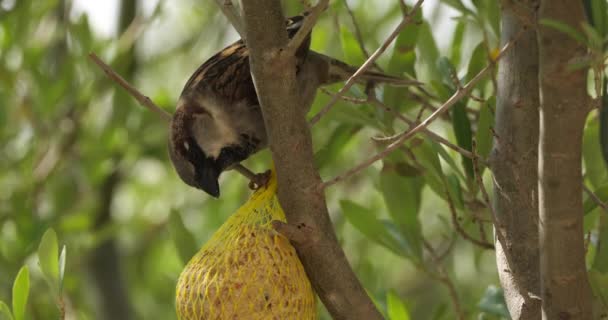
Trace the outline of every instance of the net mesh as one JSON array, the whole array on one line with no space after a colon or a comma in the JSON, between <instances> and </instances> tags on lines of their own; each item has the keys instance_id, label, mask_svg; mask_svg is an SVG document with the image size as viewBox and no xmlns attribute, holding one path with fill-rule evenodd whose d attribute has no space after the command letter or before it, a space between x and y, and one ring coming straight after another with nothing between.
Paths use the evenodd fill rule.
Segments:
<instances>
[{"instance_id":1,"label":"net mesh","mask_svg":"<svg viewBox=\"0 0 608 320\"><path fill-rule=\"evenodd\" d=\"M276 179L273 171L267 187L257 190L243 206L236 211L189 262L182 272L178 280L176 295L176 305L178 318L183 320L206 319L316 319L315 297L308 279L294 249L286 238L275 231L271 225L271 221L276 220L285 221L284 213L278 202L276 195Z\"/></svg>"}]
</instances>

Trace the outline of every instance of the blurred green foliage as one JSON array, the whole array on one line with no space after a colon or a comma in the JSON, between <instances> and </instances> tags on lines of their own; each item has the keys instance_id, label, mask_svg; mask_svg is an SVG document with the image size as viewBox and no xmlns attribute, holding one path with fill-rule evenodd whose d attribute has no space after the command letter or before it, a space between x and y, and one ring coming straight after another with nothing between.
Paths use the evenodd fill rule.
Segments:
<instances>
[{"instance_id":1,"label":"blurred green foliage","mask_svg":"<svg viewBox=\"0 0 608 320\"><path fill-rule=\"evenodd\" d=\"M0 1L0 295L0 317L19 319L57 319L62 312L79 319L174 319L174 286L186 261L248 196L247 180L229 171L221 176L222 198L218 201L183 184L174 173L166 153L167 123L139 105L99 71L86 57L93 51L170 113L189 74L216 51L238 38L213 2L188 0L151 2L122 1L114 15L117 31L108 37L98 33L86 14L76 14L70 0ZM471 237L492 242L488 214L475 181L472 162L446 146L419 134L383 161L327 191L328 203L338 236L355 271L378 306L391 319L455 319L454 297L467 319L505 319L507 315L495 268L494 252L480 248L463 239L454 229L454 220ZM428 1L424 5L424 15L418 14L377 63L386 73L414 77L426 83L424 91L377 87L375 92L381 102L414 120L425 117L487 65L499 44L499 12L495 1ZM367 103L356 105L342 100L313 130L317 164L323 178L331 178L385 147L383 142L369 137L393 135L409 128L392 113ZM358 65L381 44L402 16L399 1L333 1L313 32L313 49ZM496 90L491 76L483 80L470 95L429 128L461 148L487 157L491 149ZM608 251L596 249L608 240L607 216L596 202L585 194L585 229L590 235L588 262L597 295L605 297ZM608 177L599 146L599 117L595 110L590 114L584 140L585 183L604 201L608 200ZM586 35L576 34L602 52L603 34L589 26ZM246 162L260 172L269 166L271 156L265 151ZM283 1L287 14L296 14L303 9L299 1ZM311 112L320 110L330 98L320 91ZM355 87L348 93L354 98L365 98L364 88ZM491 175L486 169L484 176L487 189L491 186ZM455 218L451 212L446 199L453 201ZM358 42L355 20L364 42ZM339 84L326 89L336 92Z\"/></svg>"}]
</instances>

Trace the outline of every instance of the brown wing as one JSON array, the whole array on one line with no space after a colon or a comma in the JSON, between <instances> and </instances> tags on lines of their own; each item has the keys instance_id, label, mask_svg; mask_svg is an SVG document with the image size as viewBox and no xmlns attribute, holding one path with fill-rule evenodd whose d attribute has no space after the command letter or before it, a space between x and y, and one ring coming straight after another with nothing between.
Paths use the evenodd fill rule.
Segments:
<instances>
[{"instance_id":1,"label":"brown wing","mask_svg":"<svg viewBox=\"0 0 608 320\"><path fill-rule=\"evenodd\" d=\"M193 90L196 91L205 89L210 90L225 98L229 101L239 101L243 99L250 99L252 104L257 104L257 99L253 83L250 75L249 60L249 50L240 39L213 56L197 69L187 82L183 90L182 95Z\"/></svg>"},{"instance_id":2,"label":"brown wing","mask_svg":"<svg viewBox=\"0 0 608 320\"><path fill-rule=\"evenodd\" d=\"M205 89L210 90L232 102L236 102L245 99L252 105L258 105L257 97L250 73L249 60L249 51L241 39L225 48L213 56L197 69L187 82L182 92L182 95L192 91L196 91ZM297 32L301 26L303 20L302 16L289 17L286 21L286 28L289 38L292 38ZM297 52L298 60L298 66L303 63L306 57L310 43L310 34Z\"/></svg>"}]
</instances>

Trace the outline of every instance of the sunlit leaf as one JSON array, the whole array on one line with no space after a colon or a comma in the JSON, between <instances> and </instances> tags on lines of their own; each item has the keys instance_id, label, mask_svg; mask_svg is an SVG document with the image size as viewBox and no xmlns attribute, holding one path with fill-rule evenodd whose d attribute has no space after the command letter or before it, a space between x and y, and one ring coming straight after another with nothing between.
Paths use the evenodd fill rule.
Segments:
<instances>
[{"instance_id":1,"label":"sunlit leaf","mask_svg":"<svg viewBox=\"0 0 608 320\"><path fill-rule=\"evenodd\" d=\"M599 123L597 119L591 119L587 122L587 126L584 132L583 141L583 157L586 176L594 187L599 187L608 182L608 171L602 155L602 151L600 147L598 147L600 144L599 138L600 134Z\"/></svg>"},{"instance_id":2,"label":"sunlit leaf","mask_svg":"<svg viewBox=\"0 0 608 320\"><path fill-rule=\"evenodd\" d=\"M65 273L66 262L67 256L66 258L67 252L67 248L64 244L63 246L59 257L58 265L59 263L59 294L61 294L63 288L63 284Z\"/></svg>"},{"instance_id":3,"label":"sunlit leaf","mask_svg":"<svg viewBox=\"0 0 608 320\"><path fill-rule=\"evenodd\" d=\"M597 298L601 300L604 306L608 306L608 273L602 273L596 270L589 270L588 274L589 278L589 282L592 288L594 294Z\"/></svg>"},{"instance_id":4,"label":"sunlit leaf","mask_svg":"<svg viewBox=\"0 0 608 320\"><path fill-rule=\"evenodd\" d=\"M341 25L340 30L340 37L345 60L345 62L355 65L361 65L366 59L357 40L353 34L345 27Z\"/></svg>"},{"instance_id":5,"label":"sunlit leaf","mask_svg":"<svg viewBox=\"0 0 608 320\"><path fill-rule=\"evenodd\" d=\"M440 0L444 3L459 11L464 14L472 15L476 14L475 13L465 6L461 0Z\"/></svg>"},{"instance_id":6,"label":"sunlit leaf","mask_svg":"<svg viewBox=\"0 0 608 320\"><path fill-rule=\"evenodd\" d=\"M599 136L601 150L606 167L608 170L608 81L604 80L604 94L602 97L602 105L600 109L599 116Z\"/></svg>"},{"instance_id":7,"label":"sunlit leaf","mask_svg":"<svg viewBox=\"0 0 608 320\"><path fill-rule=\"evenodd\" d=\"M407 308L403 302L396 293L392 290L390 290L387 295L387 312L390 320L409 320L410 316Z\"/></svg>"},{"instance_id":8,"label":"sunlit leaf","mask_svg":"<svg viewBox=\"0 0 608 320\"><path fill-rule=\"evenodd\" d=\"M592 190L591 190L602 202L607 203L608 203L608 184L603 185ZM584 213L585 215L589 213L593 210L597 208L598 206L597 202L591 197L585 194L584 203L583 202Z\"/></svg>"},{"instance_id":9,"label":"sunlit leaf","mask_svg":"<svg viewBox=\"0 0 608 320\"><path fill-rule=\"evenodd\" d=\"M0 300L0 320L13 320L13 317L10 309L6 303Z\"/></svg>"},{"instance_id":10,"label":"sunlit leaf","mask_svg":"<svg viewBox=\"0 0 608 320\"><path fill-rule=\"evenodd\" d=\"M23 266L20 270L17 275L14 282L12 292L13 296L12 300L14 320L23 320L25 316L25 312L27 304L30 286L29 273L27 266Z\"/></svg>"},{"instance_id":11,"label":"sunlit leaf","mask_svg":"<svg viewBox=\"0 0 608 320\"><path fill-rule=\"evenodd\" d=\"M53 287L53 289L58 289L59 270L58 257L59 259L58 243L57 236L54 230L50 227L44 234L40 242L38 249L38 255L40 267L42 272Z\"/></svg>"}]
</instances>

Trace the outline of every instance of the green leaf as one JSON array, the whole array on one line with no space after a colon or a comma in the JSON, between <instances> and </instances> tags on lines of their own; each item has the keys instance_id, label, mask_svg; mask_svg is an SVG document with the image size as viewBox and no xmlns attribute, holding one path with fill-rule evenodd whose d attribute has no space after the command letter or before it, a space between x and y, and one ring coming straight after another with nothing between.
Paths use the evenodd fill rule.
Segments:
<instances>
[{"instance_id":1,"label":"green leaf","mask_svg":"<svg viewBox=\"0 0 608 320\"><path fill-rule=\"evenodd\" d=\"M601 150L606 167L608 169L608 81L604 80L604 94L602 98L602 105L600 109L599 118L599 128L598 132L599 136Z\"/></svg>"},{"instance_id":2,"label":"green leaf","mask_svg":"<svg viewBox=\"0 0 608 320\"><path fill-rule=\"evenodd\" d=\"M191 233L185 226L182 219L180 214L176 210L172 210L170 217L169 224L169 228L171 236L176 247L179 255L184 265L191 259L198 250L194 236Z\"/></svg>"},{"instance_id":3,"label":"green leaf","mask_svg":"<svg viewBox=\"0 0 608 320\"><path fill-rule=\"evenodd\" d=\"M599 226L597 232L597 247L602 250L597 250L595 257L593 261L592 269L596 270L605 274L608 274L608 250L605 248L608 247L608 212L603 212L599 217Z\"/></svg>"},{"instance_id":4,"label":"green leaf","mask_svg":"<svg viewBox=\"0 0 608 320\"><path fill-rule=\"evenodd\" d=\"M464 204L463 193L461 185L456 175L450 174L445 177L446 182L448 191L456 209L464 209ZM443 199L444 198L448 199L444 195Z\"/></svg>"},{"instance_id":5,"label":"green leaf","mask_svg":"<svg viewBox=\"0 0 608 320\"><path fill-rule=\"evenodd\" d=\"M603 39L601 35L590 25L587 23L582 23L581 25L584 32L589 42L589 47L594 50L601 52L603 49Z\"/></svg>"},{"instance_id":6,"label":"green leaf","mask_svg":"<svg viewBox=\"0 0 608 320\"><path fill-rule=\"evenodd\" d=\"M414 66L416 58L415 48L418 38L419 30L420 28L415 24L409 25L401 31L395 41L395 45L388 65L388 72L397 75L401 75L405 73L413 75L415 74ZM422 18L422 14L421 10L418 10L413 18L416 22ZM393 101L385 100L387 103L392 104L397 101Z\"/></svg>"},{"instance_id":7,"label":"green leaf","mask_svg":"<svg viewBox=\"0 0 608 320\"><path fill-rule=\"evenodd\" d=\"M595 296L602 301L604 306L608 305L608 273L601 273L596 270L591 269L588 273L589 279L594 295Z\"/></svg>"},{"instance_id":8,"label":"green leaf","mask_svg":"<svg viewBox=\"0 0 608 320\"><path fill-rule=\"evenodd\" d=\"M341 124L333 131L327 141L326 145L324 146L315 153L315 162L318 169L322 169L332 161L337 158L352 139L353 135L357 133L363 127L359 126L352 127L351 125Z\"/></svg>"},{"instance_id":9,"label":"green leaf","mask_svg":"<svg viewBox=\"0 0 608 320\"><path fill-rule=\"evenodd\" d=\"M496 38L500 38L500 14L499 1L490 1L482 0L478 2L478 7L480 11L480 16L488 23L489 23Z\"/></svg>"},{"instance_id":10,"label":"green leaf","mask_svg":"<svg viewBox=\"0 0 608 320\"><path fill-rule=\"evenodd\" d=\"M418 217L421 201L421 196L423 184L421 177L405 177L392 170L385 164L380 176L380 188L390 215L402 234L407 240L413 250L412 254L418 258L422 258L421 226Z\"/></svg>"},{"instance_id":11,"label":"green leaf","mask_svg":"<svg viewBox=\"0 0 608 320\"><path fill-rule=\"evenodd\" d=\"M591 190L601 201L605 203L608 202L608 184L606 184L592 190ZM589 196L585 193L584 204L583 202L584 213L585 215L589 213L598 207L598 205L594 199Z\"/></svg>"},{"instance_id":12,"label":"green leaf","mask_svg":"<svg viewBox=\"0 0 608 320\"><path fill-rule=\"evenodd\" d=\"M63 245L59 258L58 265L59 263L59 293L60 295L62 291L65 272L66 261L67 249L65 245Z\"/></svg>"},{"instance_id":13,"label":"green leaf","mask_svg":"<svg viewBox=\"0 0 608 320\"><path fill-rule=\"evenodd\" d=\"M461 102L457 102L452 109L452 120L454 133L456 137L457 142L460 147L468 151L472 151L472 134L471 123L467 115L465 105ZM462 162L466 173L469 178L472 179L474 178L474 174L472 160L469 158L461 155Z\"/></svg>"},{"instance_id":14,"label":"green leaf","mask_svg":"<svg viewBox=\"0 0 608 320\"><path fill-rule=\"evenodd\" d=\"M59 271L58 257L59 257L57 236L55 232L51 227L44 234L38 248L38 255L40 267L47 280L52 284L53 289L58 289Z\"/></svg>"},{"instance_id":15,"label":"green leaf","mask_svg":"<svg viewBox=\"0 0 608 320\"><path fill-rule=\"evenodd\" d=\"M438 155L437 148L433 146L436 142L428 140L425 140L421 143L410 148L411 149L419 163L425 170L424 175L425 180L434 192L441 197L445 197L445 190L443 180L444 176Z\"/></svg>"},{"instance_id":16,"label":"green leaf","mask_svg":"<svg viewBox=\"0 0 608 320\"><path fill-rule=\"evenodd\" d=\"M424 21L420 26L417 44L417 47L419 51L419 55L417 58L417 67L421 68L417 73L419 76L428 77L427 79L421 79L422 81L429 82L435 81L440 83L441 79L436 63L436 62L439 57L439 51L436 44L433 31L428 22Z\"/></svg>"},{"instance_id":17,"label":"green leaf","mask_svg":"<svg viewBox=\"0 0 608 320\"><path fill-rule=\"evenodd\" d=\"M431 144L432 147L437 153L453 171L458 177L464 180L466 179L461 169L456 163L452 157L448 153L444 147L444 146L438 143L433 143L435 144Z\"/></svg>"},{"instance_id":18,"label":"green leaf","mask_svg":"<svg viewBox=\"0 0 608 320\"><path fill-rule=\"evenodd\" d=\"M461 0L441 0L442 2L466 15L474 15L475 13L469 9L463 4Z\"/></svg>"},{"instance_id":19,"label":"green leaf","mask_svg":"<svg viewBox=\"0 0 608 320\"><path fill-rule=\"evenodd\" d=\"M480 42L475 48L472 53L469 63L465 80L467 82L473 79L487 64L487 56L486 47L484 43Z\"/></svg>"},{"instance_id":20,"label":"green leaf","mask_svg":"<svg viewBox=\"0 0 608 320\"><path fill-rule=\"evenodd\" d=\"M382 221L378 220L370 210L360 205L348 200L341 200L340 204L343 212L348 221L358 230L368 238L373 241L383 246L397 255L407 257L406 252L409 251L404 243L395 237L393 232L390 231Z\"/></svg>"},{"instance_id":21,"label":"green leaf","mask_svg":"<svg viewBox=\"0 0 608 320\"><path fill-rule=\"evenodd\" d=\"M584 45L587 46L587 40L584 35L571 26L567 24L560 21L549 19L541 19L540 24L557 30L562 32L568 35L575 40Z\"/></svg>"},{"instance_id":22,"label":"green leaf","mask_svg":"<svg viewBox=\"0 0 608 320\"><path fill-rule=\"evenodd\" d=\"M340 30L340 35L341 43L344 55L345 62L355 65L361 65L366 59L357 40L353 34L345 27L341 25Z\"/></svg>"},{"instance_id":23,"label":"green leaf","mask_svg":"<svg viewBox=\"0 0 608 320\"><path fill-rule=\"evenodd\" d=\"M477 126L477 130L475 134L475 138L477 143L476 146L477 148L476 153L482 157L483 159L487 159L490 153L492 147L493 139L493 135L491 129L494 125L494 115L492 111L491 107L495 106L495 97L493 97L488 100L487 104L481 106L479 112L479 116Z\"/></svg>"},{"instance_id":24,"label":"green leaf","mask_svg":"<svg viewBox=\"0 0 608 320\"><path fill-rule=\"evenodd\" d=\"M415 50L420 28L414 24L408 26L400 33L395 41L395 45L389 62L387 72L402 77L404 73L414 76L416 73L414 67L417 59ZM402 88L386 87L384 95L384 102L388 105L402 112L406 111L417 104L406 99L407 91ZM418 10L415 15L414 20L419 21L422 15L421 10ZM392 121L393 116L390 115L386 117ZM390 125L390 120L385 122Z\"/></svg>"},{"instance_id":25,"label":"green leaf","mask_svg":"<svg viewBox=\"0 0 608 320\"><path fill-rule=\"evenodd\" d=\"M6 303L0 300L0 320L14 320L14 319L10 310L10 309Z\"/></svg>"},{"instance_id":26,"label":"green leaf","mask_svg":"<svg viewBox=\"0 0 608 320\"><path fill-rule=\"evenodd\" d=\"M585 175L589 180L594 188L598 188L608 182L608 170L606 169L606 165L603 158L601 148L597 148L600 143L599 138L598 140L600 130L597 118L591 118L587 123L583 138L583 159L585 167Z\"/></svg>"},{"instance_id":27,"label":"green leaf","mask_svg":"<svg viewBox=\"0 0 608 320\"><path fill-rule=\"evenodd\" d=\"M27 304L30 286L29 279L29 271L27 266L23 266L18 273L14 282L12 292L13 296L12 300L13 308L14 320L24 320L25 311Z\"/></svg>"},{"instance_id":28,"label":"green leaf","mask_svg":"<svg viewBox=\"0 0 608 320\"><path fill-rule=\"evenodd\" d=\"M503 290L495 286L489 286L486 290L483 297L478 304L478 308L482 311L493 315L505 317L506 318L510 318L510 317L504 298Z\"/></svg>"},{"instance_id":29,"label":"green leaf","mask_svg":"<svg viewBox=\"0 0 608 320\"><path fill-rule=\"evenodd\" d=\"M455 83L457 76L457 72L455 68L447 57L440 57L437 62L437 66L440 73L442 79L442 83L449 89L449 95L451 95L456 91L457 87L457 83Z\"/></svg>"},{"instance_id":30,"label":"green leaf","mask_svg":"<svg viewBox=\"0 0 608 320\"><path fill-rule=\"evenodd\" d=\"M399 297L394 290L390 290L387 295L387 307L388 315L390 320L409 320L410 316L408 310L405 305Z\"/></svg>"},{"instance_id":31,"label":"green leaf","mask_svg":"<svg viewBox=\"0 0 608 320\"><path fill-rule=\"evenodd\" d=\"M589 22L591 26L595 29L600 36L603 37L607 35L608 27L607 9L607 5L605 0L585 0L584 2L586 11L589 18Z\"/></svg>"}]
</instances>

